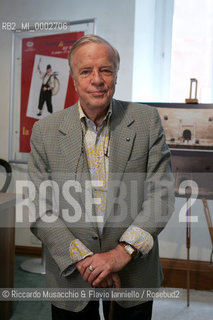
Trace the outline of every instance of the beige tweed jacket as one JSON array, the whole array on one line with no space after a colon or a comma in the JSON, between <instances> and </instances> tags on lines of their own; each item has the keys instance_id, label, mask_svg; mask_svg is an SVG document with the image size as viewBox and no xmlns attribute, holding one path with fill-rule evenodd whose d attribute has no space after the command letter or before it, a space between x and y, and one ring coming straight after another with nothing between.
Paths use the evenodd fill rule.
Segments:
<instances>
[{"instance_id":1,"label":"beige tweed jacket","mask_svg":"<svg viewBox=\"0 0 213 320\"><path fill-rule=\"evenodd\" d=\"M160 286L163 279L159 256L157 235L165 226L173 210L174 197L173 190L173 178L171 172L171 165L170 152L165 142L165 136L157 110L153 107L145 105L120 101L113 99L110 132L109 180L107 200L107 210L105 217L103 233L99 235L97 224L95 220L95 209L89 204L88 189L86 183L90 178L84 148L83 138L77 104L64 110L53 114L35 123L31 138L31 151L28 168L30 177L37 189L36 197L34 203L37 209L35 219L31 226L32 232L42 241L46 248L46 277L47 287L58 288L90 288L89 284L83 280L77 269L63 277L63 273L71 264L69 253L69 246L72 240L80 239L82 243L94 253L105 252L116 247L120 238L126 229L132 224L141 228L152 234L154 241L154 248L145 256L140 256L132 260L119 272L122 288L156 288ZM52 301L57 307L78 312L83 309L89 301L74 300L76 301ZM54 199L52 193L45 195L40 185L45 180L53 182ZM130 307L142 302L138 301L119 301L118 303L124 307ZM46 208L38 205L42 197L47 198Z\"/></svg>"}]
</instances>

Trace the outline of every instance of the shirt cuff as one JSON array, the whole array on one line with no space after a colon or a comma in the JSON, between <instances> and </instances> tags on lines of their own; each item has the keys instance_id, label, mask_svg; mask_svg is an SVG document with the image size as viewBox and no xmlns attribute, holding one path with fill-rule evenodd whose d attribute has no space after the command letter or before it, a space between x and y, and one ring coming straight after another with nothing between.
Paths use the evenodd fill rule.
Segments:
<instances>
[{"instance_id":1,"label":"shirt cuff","mask_svg":"<svg viewBox=\"0 0 213 320\"><path fill-rule=\"evenodd\" d=\"M144 255L148 254L148 253L152 248L154 244L154 241L152 235L144 230L136 226L132 225L123 233L123 234L120 239L120 242L123 241L128 243L134 247L138 250Z\"/></svg>"},{"instance_id":2,"label":"shirt cuff","mask_svg":"<svg viewBox=\"0 0 213 320\"><path fill-rule=\"evenodd\" d=\"M72 264L73 264L80 261L88 256L94 255L93 254L93 252L88 249L79 239L76 239L71 242L69 250L70 252L70 257Z\"/></svg>"}]
</instances>

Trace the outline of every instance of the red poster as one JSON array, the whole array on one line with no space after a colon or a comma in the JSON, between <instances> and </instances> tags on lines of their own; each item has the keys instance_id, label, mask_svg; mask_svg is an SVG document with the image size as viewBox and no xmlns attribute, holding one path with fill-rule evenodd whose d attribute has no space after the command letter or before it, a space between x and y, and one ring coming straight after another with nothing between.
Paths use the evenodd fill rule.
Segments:
<instances>
[{"instance_id":1,"label":"red poster","mask_svg":"<svg viewBox=\"0 0 213 320\"><path fill-rule=\"evenodd\" d=\"M74 104L78 98L77 94L74 89L72 78L70 77L67 57L70 49L74 42L83 36L85 32L75 32L69 33L28 38L22 39L22 58L21 81L20 134L20 143L19 152L30 152L30 140L33 124L40 119L54 112L64 109Z\"/></svg>"}]
</instances>

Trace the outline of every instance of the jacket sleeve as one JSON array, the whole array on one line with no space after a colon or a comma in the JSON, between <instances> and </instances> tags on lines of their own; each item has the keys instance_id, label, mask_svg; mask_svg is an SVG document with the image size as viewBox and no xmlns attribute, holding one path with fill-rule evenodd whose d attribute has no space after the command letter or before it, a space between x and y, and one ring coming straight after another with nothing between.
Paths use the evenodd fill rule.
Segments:
<instances>
[{"instance_id":1,"label":"jacket sleeve","mask_svg":"<svg viewBox=\"0 0 213 320\"><path fill-rule=\"evenodd\" d=\"M142 209L135 218L133 222L122 235L120 241L124 241L129 243L141 252L141 253L146 254L152 249L155 237L157 236L166 225L174 209L174 203L175 199L174 194L174 181L171 169L171 158L170 151L166 143L164 132L158 112L155 108L152 108L152 114L149 131L149 149L145 184L146 188L146 195L142 207Z\"/></svg>"}]
</instances>

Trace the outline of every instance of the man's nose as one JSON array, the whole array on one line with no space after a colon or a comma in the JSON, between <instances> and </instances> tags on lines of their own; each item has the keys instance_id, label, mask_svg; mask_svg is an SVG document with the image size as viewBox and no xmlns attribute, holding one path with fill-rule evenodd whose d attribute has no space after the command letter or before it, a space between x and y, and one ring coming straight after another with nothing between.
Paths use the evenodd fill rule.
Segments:
<instances>
[{"instance_id":1,"label":"man's nose","mask_svg":"<svg viewBox=\"0 0 213 320\"><path fill-rule=\"evenodd\" d=\"M92 74L92 83L97 85L97 84L99 85L103 83L103 79L100 72L98 70L94 70Z\"/></svg>"}]
</instances>

